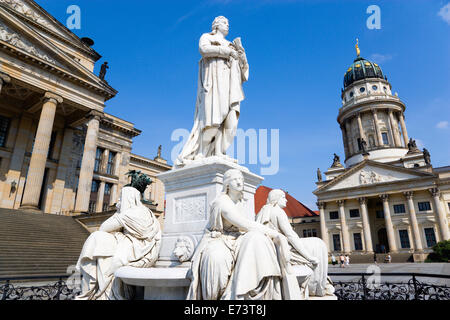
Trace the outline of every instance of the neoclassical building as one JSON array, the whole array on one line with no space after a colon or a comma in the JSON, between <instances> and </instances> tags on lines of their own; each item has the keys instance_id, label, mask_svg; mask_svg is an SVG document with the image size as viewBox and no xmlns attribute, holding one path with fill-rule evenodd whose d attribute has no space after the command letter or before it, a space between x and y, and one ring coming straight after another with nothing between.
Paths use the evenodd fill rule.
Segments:
<instances>
[{"instance_id":1,"label":"neoclassical building","mask_svg":"<svg viewBox=\"0 0 450 320\"><path fill-rule=\"evenodd\" d=\"M129 182L126 173L130 170L139 170L151 176L154 182L144 196L154 203L154 209L161 213L164 209L164 186L154 176L171 168L158 152L156 159L148 159L131 153L132 139L141 133L132 123L104 112L105 103L116 95L117 91L104 80L93 73L95 64L101 57L92 47L92 39L79 38L32 0L0 0L0 208L36 210L56 214L74 214L105 211L117 201L119 189Z\"/></svg>"},{"instance_id":2,"label":"neoclassical building","mask_svg":"<svg viewBox=\"0 0 450 320\"><path fill-rule=\"evenodd\" d=\"M392 93L392 87L379 65L361 57L357 47L357 57L346 71L344 78L344 87L341 94L342 104L337 118L342 134L345 158L344 166L336 154L332 165L325 173L325 180L318 171L317 188L314 192L320 212L320 225L322 238L327 244L331 253L373 254L373 252L390 252L393 256L410 256L417 261L423 260L434 244L442 240L450 238L448 220L450 209L450 166L437 168L433 167L428 150L419 151L414 140L409 138L405 121L405 105L397 95Z\"/></svg>"}]
</instances>

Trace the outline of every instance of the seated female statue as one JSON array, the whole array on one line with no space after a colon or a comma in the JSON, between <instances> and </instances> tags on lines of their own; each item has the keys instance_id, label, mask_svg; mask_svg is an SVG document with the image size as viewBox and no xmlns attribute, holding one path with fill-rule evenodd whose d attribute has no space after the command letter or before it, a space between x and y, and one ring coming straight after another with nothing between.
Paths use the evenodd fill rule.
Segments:
<instances>
[{"instance_id":1,"label":"seated female statue","mask_svg":"<svg viewBox=\"0 0 450 320\"><path fill-rule=\"evenodd\" d=\"M194 254L190 271L188 275L191 279L191 283L187 299L195 300L240 299L282 299L281 288L282 269L284 264L278 261L288 259L284 254L288 254L287 240L280 233L246 218L243 197L244 182L242 173L236 169L230 169L223 176L223 193L211 204L210 219L203 237ZM276 249L282 253L279 259ZM283 240L286 246L283 248Z\"/></svg>"},{"instance_id":2,"label":"seated female statue","mask_svg":"<svg viewBox=\"0 0 450 320\"><path fill-rule=\"evenodd\" d=\"M111 300L128 298L129 292L119 279L115 279L114 273L118 268L123 266L146 267L152 266L158 258L161 242L161 229L158 221L152 212L141 203L141 196L139 191L132 187L124 187L117 205L118 211L101 225L99 230L91 234L86 241L81 252L76 268L82 275L82 293L76 298L82 300Z\"/></svg>"},{"instance_id":3,"label":"seated female statue","mask_svg":"<svg viewBox=\"0 0 450 320\"><path fill-rule=\"evenodd\" d=\"M290 224L286 214L283 209L286 207L287 201L285 194L282 190L274 189L269 193L266 205L261 210L256 217L256 221L268 227L281 233L287 237L290 246L291 256L289 263L293 265L302 264L309 266L313 270L313 274L309 279L307 284L310 296L319 296L332 295L334 292L334 288L327 274L328 270L328 253L326 245L320 238L313 237L311 238L300 238Z\"/></svg>"}]
</instances>

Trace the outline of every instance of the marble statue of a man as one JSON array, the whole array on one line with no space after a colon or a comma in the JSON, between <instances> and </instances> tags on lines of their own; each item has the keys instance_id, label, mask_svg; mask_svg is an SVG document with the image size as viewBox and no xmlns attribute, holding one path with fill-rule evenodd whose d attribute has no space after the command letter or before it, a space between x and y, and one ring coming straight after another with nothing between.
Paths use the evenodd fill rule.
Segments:
<instances>
[{"instance_id":1,"label":"marble statue of a man","mask_svg":"<svg viewBox=\"0 0 450 320\"><path fill-rule=\"evenodd\" d=\"M210 219L204 235L193 256L191 268L188 273L191 283L187 298L189 300L227 300L254 299L267 300L282 299L281 286L282 277L284 272L282 269L285 264L279 260L289 261L289 255L287 239L276 231L246 218L245 210L243 202L243 189L244 183L242 173L236 169L230 169L224 174L223 193L212 202L210 213ZM285 248L282 243L284 238L286 246ZM277 249L281 254L277 257Z\"/></svg>"},{"instance_id":2,"label":"marble statue of a man","mask_svg":"<svg viewBox=\"0 0 450 320\"><path fill-rule=\"evenodd\" d=\"M82 276L82 293L76 298L82 300L111 300L129 298L127 289L120 280L114 277L114 272L121 266L146 267L152 266L158 258L161 242L161 230L159 222L151 211L142 204L140 192L132 187L124 187L117 205L118 211L101 225L99 231L93 232L85 242L78 261L76 267Z\"/></svg>"},{"instance_id":3,"label":"marble statue of a man","mask_svg":"<svg viewBox=\"0 0 450 320\"><path fill-rule=\"evenodd\" d=\"M290 246L291 254L290 264L304 264L310 267L314 271L307 283L309 296L320 296L331 295L335 292L328 275L328 253L326 245L320 238L313 237L311 238L300 238L290 224L286 214L283 209L286 207L287 201L285 194L282 190L274 189L269 193L266 205L261 210L256 217L256 221L268 227L281 233L287 237Z\"/></svg>"},{"instance_id":4,"label":"marble statue of a man","mask_svg":"<svg viewBox=\"0 0 450 320\"><path fill-rule=\"evenodd\" d=\"M198 85L194 124L189 137L175 164L181 166L191 160L212 156L225 157L226 151L231 144L236 133L240 111L240 102L244 100L244 95L242 87L243 82L248 81L249 68L244 50L239 37L232 42L226 40L229 30L229 24L227 18L219 16L212 22L212 32L203 34L199 41L199 49L202 57L199 63Z\"/></svg>"}]
</instances>

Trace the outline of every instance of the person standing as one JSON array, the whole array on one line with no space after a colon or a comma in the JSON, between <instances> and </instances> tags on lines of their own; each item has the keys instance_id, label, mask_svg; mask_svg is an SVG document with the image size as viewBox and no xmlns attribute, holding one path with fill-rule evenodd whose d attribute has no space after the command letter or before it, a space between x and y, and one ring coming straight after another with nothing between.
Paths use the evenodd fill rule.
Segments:
<instances>
[{"instance_id":1,"label":"person standing","mask_svg":"<svg viewBox=\"0 0 450 320\"><path fill-rule=\"evenodd\" d=\"M377 264L377 257L376 253L374 253L373 260L374 260L374 264Z\"/></svg>"},{"instance_id":2,"label":"person standing","mask_svg":"<svg viewBox=\"0 0 450 320\"><path fill-rule=\"evenodd\" d=\"M340 266L341 268L345 268L344 262L345 264L345 258L343 254L341 254L339 258L340 260Z\"/></svg>"},{"instance_id":3,"label":"person standing","mask_svg":"<svg viewBox=\"0 0 450 320\"><path fill-rule=\"evenodd\" d=\"M349 255L345 255L345 265L348 266L350 261Z\"/></svg>"},{"instance_id":4,"label":"person standing","mask_svg":"<svg viewBox=\"0 0 450 320\"><path fill-rule=\"evenodd\" d=\"M331 259L332 265L336 265L337 261L336 262L336 258L333 253L331 256Z\"/></svg>"}]
</instances>

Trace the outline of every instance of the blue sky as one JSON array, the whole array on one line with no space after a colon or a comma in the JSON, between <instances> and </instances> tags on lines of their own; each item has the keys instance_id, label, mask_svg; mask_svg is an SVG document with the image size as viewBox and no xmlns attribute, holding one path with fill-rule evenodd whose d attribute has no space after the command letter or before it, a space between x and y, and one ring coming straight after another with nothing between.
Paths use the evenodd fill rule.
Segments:
<instances>
[{"instance_id":1,"label":"blue sky","mask_svg":"<svg viewBox=\"0 0 450 320\"><path fill-rule=\"evenodd\" d=\"M210 31L212 19L221 14L230 20L229 41L240 35L246 50L250 66L250 78L244 88L246 99L241 106L240 129L280 129L280 169L278 174L265 177L264 185L274 188L282 188L314 210L316 197L311 193L315 188L316 170L319 166L323 173L331 164L334 151L344 159L341 132L336 119L340 105L340 93L344 73L355 57L355 38L359 38L362 56L380 64L396 92L406 105L406 120L409 136L417 140L419 147L425 147L430 151L434 167L450 165L450 22L448 1L432 0L351 1L291 0L134 1L74 0L37 0L39 4L64 24L67 18L66 8L74 3L81 8L81 30L72 30L80 37L91 37L95 42L94 49L104 57L96 65L96 74L104 60L111 66L105 79L120 93L106 104L105 111L134 123L143 133L134 140L133 153L154 158L158 145L163 144L163 157L170 159L171 149L178 143L171 141L172 130L179 128L192 129L197 84L198 40L201 34ZM366 25L368 5L377 4L381 10L381 29L369 30ZM248 165L252 171L259 173L259 165Z\"/></svg>"}]
</instances>

